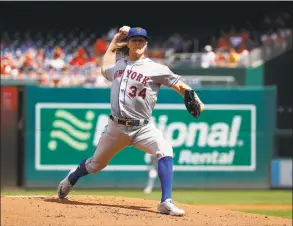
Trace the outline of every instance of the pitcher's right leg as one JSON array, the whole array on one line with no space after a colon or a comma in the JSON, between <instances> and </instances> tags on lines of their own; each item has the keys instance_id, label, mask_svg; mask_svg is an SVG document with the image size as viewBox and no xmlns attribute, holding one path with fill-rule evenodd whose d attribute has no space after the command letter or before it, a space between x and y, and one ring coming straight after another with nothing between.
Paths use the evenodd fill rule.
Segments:
<instances>
[{"instance_id":1,"label":"pitcher's right leg","mask_svg":"<svg viewBox=\"0 0 293 226\"><path fill-rule=\"evenodd\" d=\"M58 198L64 198L68 195L72 188L80 178L89 174L93 174L99 172L108 165L108 163L112 158L115 155L121 150L125 148L125 147L129 145L129 138L124 134L119 131L119 128L115 127L115 124L111 121L108 126L106 126L104 131L101 137L94 154L91 158L82 161L76 169L70 170L68 174L60 183L58 187Z\"/></svg>"}]
</instances>

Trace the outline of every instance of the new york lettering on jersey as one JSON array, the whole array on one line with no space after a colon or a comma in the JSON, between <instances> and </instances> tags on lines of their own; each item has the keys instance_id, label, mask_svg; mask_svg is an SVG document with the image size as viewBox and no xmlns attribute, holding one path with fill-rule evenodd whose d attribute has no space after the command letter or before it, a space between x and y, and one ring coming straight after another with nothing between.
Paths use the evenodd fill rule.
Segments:
<instances>
[{"instance_id":1,"label":"new york lettering on jersey","mask_svg":"<svg viewBox=\"0 0 293 226\"><path fill-rule=\"evenodd\" d=\"M148 81L149 79L150 81L150 78L142 74L135 71L129 70L127 70L126 74L126 78L131 78L131 79L141 83L146 86ZM117 70L114 75L114 80L121 77L123 75L124 75L125 70Z\"/></svg>"}]
</instances>

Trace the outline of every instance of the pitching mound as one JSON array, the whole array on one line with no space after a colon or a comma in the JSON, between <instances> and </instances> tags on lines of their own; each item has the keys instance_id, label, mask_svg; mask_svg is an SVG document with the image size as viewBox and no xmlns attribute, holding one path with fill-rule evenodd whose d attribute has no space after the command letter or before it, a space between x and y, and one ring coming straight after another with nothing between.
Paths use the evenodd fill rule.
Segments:
<instances>
[{"instance_id":1,"label":"pitching mound","mask_svg":"<svg viewBox=\"0 0 293 226\"><path fill-rule=\"evenodd\" d=\"M177 217L159 214L155 212L157 201L121 197L85 196L69 196L69 200L60 200L53 196L41 197L43 196L7 196L1 198L1 225L6 226L10 226L14 225L21 226L31 226L84 225L136 225L158 225L163 226L180 225L203 226L207 225L216 226L220 226L251 225L255 226L260 225L291 225L293 220L255 214L249 214L231 210L229 206L200 206L181 204L176 204L187 212L183 217Z\"/></svg>"}]
</instances>

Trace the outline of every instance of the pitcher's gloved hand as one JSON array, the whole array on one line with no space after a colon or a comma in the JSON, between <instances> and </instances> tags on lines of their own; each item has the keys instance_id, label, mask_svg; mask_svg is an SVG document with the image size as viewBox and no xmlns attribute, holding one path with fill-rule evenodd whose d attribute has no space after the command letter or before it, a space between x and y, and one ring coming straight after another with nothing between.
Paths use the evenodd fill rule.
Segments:
<instances>
[{"instance_id":1,"label":"pitcher's gloved hand","mask_svg":"<svg viewBox=\"0 0 293 226\"><path fill-rule=\"evenodd\" d=\"M194 117L199 117L201 113L204 109L204 105L199 98L194 90L186 90L185 93L184 98L184 102L187 109L190 114Z\"/></svg>"}]
</instances>

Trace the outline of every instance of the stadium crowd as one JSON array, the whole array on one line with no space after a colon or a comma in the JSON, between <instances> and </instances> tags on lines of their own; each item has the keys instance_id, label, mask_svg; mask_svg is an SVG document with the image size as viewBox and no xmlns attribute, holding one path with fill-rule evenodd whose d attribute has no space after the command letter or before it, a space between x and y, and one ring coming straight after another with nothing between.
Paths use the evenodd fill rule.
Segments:
<instances>
[{"instance_id":1,"label":"stadium crowd","mask_svg":"<svg viewBox=\"0 0 293 226\"><path fill-rule=\"evenodd\" d=\"M107 32L98 38L95 34L89 34L78 30L67 35L60 33L49 33L45 35L40 33L32 34L29 32L22 34L18 32L12 33L3 33L1 39L1 79L12 79L20 81L28 80L37 81L40 85L62 87L83 85L84 86L108 87L111 84L100 74L100 67L101 59L106 50L109 43L119 28L112 28ZM236 67L241 58L248 56L252 49L261 46L279 46L283 44L287 37L292 37L292 30L288 24L291 19L289 13L282 13L274 17L265 16L261 22L261 29L256 31L243 29L237 29L233 27L227 31L222 30L218 36L212 36L209 42L201 41L196 49L192 37L184 37L177 33L162 41L152 42L147 55L154 60L163 59L173 54L180 53L191 53L195 51L201 52L199 60L201 66L206 68L214 66L223 67Z\"/></svg>"}]
</instances>

